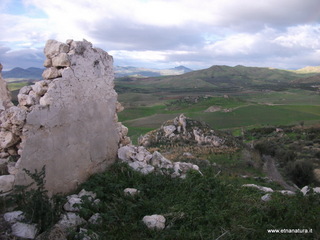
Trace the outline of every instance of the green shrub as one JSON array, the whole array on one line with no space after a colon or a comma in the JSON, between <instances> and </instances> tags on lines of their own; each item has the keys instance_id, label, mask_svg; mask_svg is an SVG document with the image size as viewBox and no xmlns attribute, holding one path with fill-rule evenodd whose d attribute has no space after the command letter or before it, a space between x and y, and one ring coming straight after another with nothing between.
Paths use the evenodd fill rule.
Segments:
<instances>
[{"instance_id":1,"label":"green shrub","mask_svg":"<svg viewBox=\"0 0 320 240\"><path fill-rule=\"evenodd\" d=\"M290 178L297 186L302 187L311 184L314 180L313 170L313 166L311 162L307 160L299 160L297 161L288 163L287 168L286 166L287 173Z\"/></svg>"},{"instance_id":2,"label":"green shrub","mask_svg":"<svg viewBox=\"0 0 320 240\"><path fill-rule=\"evenodd\" d=\"M36 169L34 173L32 173L29 170L23 169L28 176L31 177L34 182L26 186L19 185L15 187L14 192L12 196L14 202L17 206L17 210L18 209L24 212L27 222L32 223L37 223L40 233L44 231L57 222L59 218L62 211L63 198L59 195L56 195L50 198L47 193L48 192L45 188L45 165L39 173Z\"/></svg>"}]
</instances>

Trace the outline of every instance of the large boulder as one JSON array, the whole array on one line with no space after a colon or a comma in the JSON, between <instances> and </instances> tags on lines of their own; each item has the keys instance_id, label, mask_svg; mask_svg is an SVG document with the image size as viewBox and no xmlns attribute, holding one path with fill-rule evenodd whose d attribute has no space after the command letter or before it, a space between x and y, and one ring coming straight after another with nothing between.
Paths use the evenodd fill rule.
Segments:
<instances>
[{"instance_id":1,"label":"large boulder","mask_svg":"<svg viewBox=\"0 0 320 240\"><path fill-rule=\"evenodd\" d=\"M165 228L165 224L166 220L164 216L155 214L155 215L148 216L144 216L143 219L144 224L150 229L159 230L163 230Z\"/></svg>"}]
</instances>

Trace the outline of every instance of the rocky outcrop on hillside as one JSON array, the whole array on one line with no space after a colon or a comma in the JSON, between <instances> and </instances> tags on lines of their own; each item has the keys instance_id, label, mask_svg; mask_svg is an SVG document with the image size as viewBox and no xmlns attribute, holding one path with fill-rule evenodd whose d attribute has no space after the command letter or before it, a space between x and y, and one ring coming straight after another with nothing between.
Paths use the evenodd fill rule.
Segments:
<instances>
[{"instance_id":1,"label":"rocky outcrop on hillside","mask_svg":"<svg viewBox=\"0 0 320 240\"><path fill-rule=\"evenodd\" d=\"M214 130L208 125L206 123L191 119L186 117L186 116L182 114L172 120L166 121L159 129L152 131L143 136L139 137L139 144L145 147L148 147L164 145L173 145L182 146L184 145L215 149L225 149L236 148L238 144L234 137L226 133L220 131Z\"/></svg>"},{"instance_id":2,"label":"rocky outcrop on hillside","mask_svg":"<svg viewBox=\"0 0 320 240\"><path fill-rule=\"evenodd\" d=\"M5 95L1 93L0 128L0 192L9 192L14 184L23 185L28 183L31 179L26 175L23 169L34 171L46 166L46 187L50 193L67 192L72 190L94 173L104 171L107 165L115 161L118 147L130 143L130 139L126 136L128 129L118 122L117 112L123 109L117 101L117 94L114 89L113 57L101 49L92 47L91 43L87 41L77 41L69 40L65 43L52 40L48 40L45 47L44 52L46 59L44 64L47 69L43 73L44 80L37 82L33 85L24 87L20 91L18 97L19 105L14 107L10 101L7 105L8 97L2 98L9 94L5 87ZM1 92L5 82L0 78Z\"/></svg>"}]
</instances>

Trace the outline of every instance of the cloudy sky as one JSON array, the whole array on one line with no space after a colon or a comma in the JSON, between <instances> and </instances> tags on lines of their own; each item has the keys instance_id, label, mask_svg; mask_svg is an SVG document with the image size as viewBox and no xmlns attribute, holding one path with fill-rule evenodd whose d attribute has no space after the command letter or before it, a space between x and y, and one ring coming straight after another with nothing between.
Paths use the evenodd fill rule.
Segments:
<instances>
[{"instance_id":1,"label":"cloudy sky","mask_svg":"<svg viewBox=\"0 0 320 240\"><path fill-rule=\"evenodd\" d=\"M233 66L237 65L270 67L286 69L294 69L306 66L320 66L320 0L184 0L0 0L0 61L6 70L16 67L41 67L44 59L43 48L47 39L55 39L64 42L68 39L80 40L85 39L93 43L94 47L99 47L105 50L114 57L115 65L160 68L167 68L182 65L195 69L207 68L213 65L226 65Z\"/></svg>"}]
</instances>

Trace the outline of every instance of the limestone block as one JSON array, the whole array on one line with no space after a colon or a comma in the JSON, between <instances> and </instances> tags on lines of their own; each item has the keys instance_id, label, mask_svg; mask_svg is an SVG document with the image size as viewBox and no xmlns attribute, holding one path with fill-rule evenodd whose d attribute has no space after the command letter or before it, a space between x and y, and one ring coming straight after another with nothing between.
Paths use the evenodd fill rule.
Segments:
<instances>
[{"instance_id":1,"label":"limestone block","mask_svg":"<svg viewBox=\"0 0 320 240\"><path fill-rule=\"evenodd\" d=\"M83 55L87 48L92 48L92 44L89 42L85 40L83 41L72 41L70 45L70 49L69 54Z\"/></svg>"},{"instance_id":2,"label":"limestone block","mask_svg":"<svg viewBox=\"0 0 320 240\"><path fill-rule=\"evenodd\" d=\"M140 193L140 191L134 188L127 188L125 189L124 190L124 194L128 196L129 194L129 196L133 196L136 195Z\"/></svg>"},{"instance_id":3,"label":"limestone block","mask_svg":"<svg viewBox=\"0 0 320 240\"><path fill-rule=\"evenodd\" d=\"M3 217L4 217L4 220L12 224L17 222L20 221L24 220L25 216L24 218L24 213L21 211L12 211L14 212L9 212L5 213Z\"/></svg>"},{"instance_id":4,"label":"limestone block","mask_svg":"<svg viewBox=\"0 0 320 240\"><path fill-rule=\"evenodd\" d=\"M68 212L69 213L63 214L61 219L58 223L62 228L66 229L71 228L73 229L82 224L86 223L86 221L78 215L76 213L72 213Z\"/></svg>"},{"instance_id":5,"label":"limestone block","mask_svg":"<svg viewBox=\"0 0 320 240\"><path fill-rule=\"evenodd\" d=\"M99 239L99 237L95 232L91 232L89 233L87 229L81 228L79 230L79 235L77 236L79 236L81 240L92 240ZM78 239L78 237L76 238Z\"/></svg>"},{"instance_id":6,"label":"limestone block","mask_svg":"<svg viewBox=\"0 0 320 240\"><path fill-rule=\"evenodd\" d=\"M19 106L25 106L29 105L27 104L28 100L26 99L28 99L28 95L20 93L17 95L17 96L19 104Z\"/></svg>"},{"instance_id":7,"label":"limestone block","mask_svg":"<svg viewBox=\"0 0 320 240\"><path fill-rule=\"evenodd\" d=\"M95 193L91 191L87 191L84 189L83 189L79 192L78 197L81 198L85 196L87 196L89 200L92 200L96 198L96 193Z\"/></svg>"},{"instance_id":8,"label":"limestone block","mask_svg":"<svg viewBox=\"0 0 320 240\"><path fill-rule=\"evenodd\" d=\"M245 184L241 186L246 187L250 187L255 188L264 192L274 192L273 189L266 187L261 186L254 184Z\"/></svg>"},{"instance_id":9,"label":"limestone block","mask_svg":"<svg viewBox=\"0 0 320 240\"><path fill-rule=\"evenodd\" d=\"M62 76L60 71L56 68L55 67L52 67L48 68L43 72L42 77L45 79L54 79Z\"/></svg>"},{"instance_id":10,"label":"limestone block","mask_svg":"<svg viewBox=\"0 0 320 240\"><path fill-rule=\"evenodd\" d=\"M117 125L118 123L118 128L119 132L122 137L126 136L128 133L128 128L123 125L122 123L118 122Z\"/></svg>"},{"instance_id":11,"label":"limestone block","mask_svg":"<svg viewBox=\"0 0 320 240\"><path fill-rule=\"evenodd\" d=\"M134 146L130 145L126 146L124 146L118 149L118 158L123 161L126 162L131 162L133 157L134 156L136 152Z\"/></svg>"},{"instance_id":12,"label":"limestone block","mask_svg":"<svg viewBox=\"0 0 320 240\"><path fill-rule=\"evenodd\" d=\"M271 200L272 198L270 193L263 195L261 198L262 201L267 202Z\"/></svg>"},{"instance_id":13,"label":"limestone block","mask_svg":"<svg viewBox=\"0 0 320 240\"><path fill-rule=\"evenodd\" d=\"M52 67L52 60L47 58L46 58L44 62L43 66L47 68Z\"/></svg>"},{"instance_id":14,"label":"limestone block","mask_svg":"<svg viewBox=\"0 0 320 240\"><path fill-rule=\"evenodd\" d=\"M36 82L32 87L32 89L38 96L42 96L47 92L48 88L48 81L38 81L40 82Z\"/></svg>"},{"instance_id":15,"label":"limestone block","mask_svg":"<svg viewBox=\"0 0 320 240\"><path fill-rule=\"evenodd\" d=\"M148 174L154 172L155 168L152 166L148 164L147 164L144 162L134 161L136 162L130 162L128 165L133 169L136 171L138 171L142 173L143 174Z\"/></svg>"},{"instance_id":16,"label":"limestone block","mask_svg":"<svg viewBox=\"0 0 320 240\"><path fill-rule=\"evenodd\" d=\"M68 199L64 206L63 206L65 211L72 212L78 212L80 210L80 206L79 206L82 202L81 197L80 199L78 195L70 195L72 196L68 196L67 199Z\"/></svg>"},{"instance_id":17,"label":"limestone block","mask_svg":"<svg viewBox=\"0 0 320 240\"><path fill-rule=\"evenodd\" d=\"M124 109L124 108L119 101L118 103L117 101L116 106L116 112L118 113L123 111Z\"/></svg>"},{"instance_id":18,"label":"limestone block","mask_svg":"<svg viewBox=\"0 0 320 240\"><path fill-rule=\"evenodd\" d=\"M29 93L32 89L32 87L30 86L26 86L22 87L19 91L19 95L20 94L28 95Z\"/></svg>"},{"instance_id":19,"label":"limestone block","mask_svg":"<svg viewBox=\"0 0 320 240\"><path fill-rule=\"evenodd\" d=\"M3 132L0 132L0 148L3 149L8 148L12 146L18 142L19 140L20 139L11 132L7 131Z\"/></svg>"},{"instance_id":20,"label":"limestone block","mask_svg":"<svg viewBox=\"0 0 320 240\"><path fill-rule=\"evenodd\" d=\"M69 67L70 65L70 61L67 53L61 53L56 56L52 58L52 66L55 67Z\"/></svg>"},{"instance_id":21,"label":"limestone block","mask_svg":"<svg viewBox=\"0 0 320 240\"><path fill-rule=\"evenodd\" d=\"M13 175L4 175L0 176L0 193L3 193L11 191L13 189L13 185L15 180L15 176Z\"/></svg>"},{"instance_id":22,"label":"limestone block","mask_svg":"<svg viewBox=\"0 0 320 240\"><path fill-rule=\"evenodd\" d=\"M41 106L48 106L52 104L53 102L53 98L52 98L47 94L44 95L44 96L40 98L39 103Z\"/></svg>"},{"instance_id":23,"label":"limestone block","mask_svg":"<svg viewBox=\"0 0 320 240\"><path fill-rule=\"evenodd\" d=\"M170 125L168 126L164 126L163 129L165 133L165 137L167 137L173 133L175 130L176 132L176 127L174 125Z\"/></svg>"},{"instance_id":24,"label":"limestone block","mask_svg":"<svg viewBox=\"0 0 320 240\"><path fill-rule=\"evenodd\" d=\"M172 162L164 157L157 151L155 151L152 155L151 164L152 166L160 168L164 168L168 169L169 168L173 168L173 166Z\"/></svg>"},{"instance_id":25,"label":"limestone block","mask_svg":"<svg viewBox=\"0 0 320 240\"><path fill-rule=\"evenodd\" d=\"M26 119L26 110L22 108L16 107L18 106L13 106L6 111L7 117L8 119L9 117L10 121L12 124L20 126L23 125Z\"/></svg>"},{"instance_id":26,"label":"limestone block","mask_svg":"<svg viewBox=\"0 0 320 240\"><path fill-rule=\"evenodd\" d=\"M18 167L21 161L20 159L16 162L9 162L7 166L7 167L9 174L14 175L18 173L19 169Z\"/></svg>"},{"instance_id":27,"label":"limestone block","mask_svg":"<svg viewBox=\"0 0 320 240\"><path fill-rule=\"evenodd\" d=\"M166 220L164 216L154 214L156 215L147 216L143 217L143 220L142 220L144 223L149 229L162 230L165 228L165 224Z\"/></svg>"},{"instance_id":28,"label":"limestone block","mask_svg":"<svg viewBox=\"0 0 320 240\"><path fill-rule=\"evenodd\" d=\"M52 58L56 56L60 53L68 53L69 49L69 45L59 42L55 40L48 40L46 43L44 50L44 53L47 58Z\"/></svg>"},{"instance_id":29,"label":"limestone block","mask_svg":"<svg viewBox=\"0 0 320 240\"><path fill-rule=\"evenodd\" d=\"M320 194L320 187L316 187L314 188L313 189L314 193Z\"/></svg>"},{"instance_id":30,"label":"limestone block","mask_svg":"<svg viewBox=\"0 0 320 240\"><path fill-rule=\"evenodd\" d=\"M7 85L4 79L2 78L1 73L2 69L2 65L0 63L0 111L4 110L14 105L13 104L11 101L11 94L7 87Z\"/></svg>"},{"instance_id":31,"label":"limestone block","mask_svg":"<svg viewBox=\"0 0 320 240\"><path fill-rule=\"evenodd\" d=\"M102 218L100 214L98 213L97 213L93 215L89 218L88 222L92 224L97 224L102 221Z\"/></svg>"},{"instance_id":32,"label":"limestone block","mask_svg":"<svg viewBox=\"0 0 320 240\"><path fill-rule=\"evenodd\" d=\"M12 230L12 234L15 236L22 238L29 239L34 239L38 231L36 225L34 224L29 224L18 222L11 226Z\"/></svg>"},{"instance_id":33,"label":"limestone block","mask_svg":"<svg viewBox=\"0 0 320 240\"><path fill-rule=\"evenodd\" d=\"M4 152L0 152L0 158L3 159L1 158L6 158L10 155L8 153Z\"/></svg>"},{"instance_id":34,"label":"limestone block","mask_svg":"<svg viewBox=\"0 0 320 240\"><path fill-rule=\"evenodd\" d=\"M301 192L303 193L304 197L310 190L309 186L304 186L301 190Z\"/></svg>"}]
</instances>

